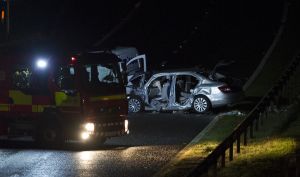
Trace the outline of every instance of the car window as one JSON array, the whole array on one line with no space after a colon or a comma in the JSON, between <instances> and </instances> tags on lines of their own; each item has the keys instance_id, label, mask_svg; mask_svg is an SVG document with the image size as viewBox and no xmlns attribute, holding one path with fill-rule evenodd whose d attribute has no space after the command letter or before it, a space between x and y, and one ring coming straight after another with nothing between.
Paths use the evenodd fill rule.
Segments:
<instances>
[{"instance_id":1,"label":"car window","mask_svg":"<svg viewBox=\"0 0 300 177\"><path fill-rule=\"evenodd\" d=\"M143 75L141 75L137 77L130 81L131 82L133 87L137 88L142 86L142 83Z\"/></svg>"},{"instance_id":2,"label":"car window","mask_svg":"<svg viewBox=\"0 0 300 177\"><path fill-rule=\"evenodd\" d=\"M143 58L140 58L132 62L127 65L127 71L126 69L127 75L132 75L137 72L139 71L143 71L144 65Z\"/></svg>"},{"instance_id":3,"label":"car window","mask_svg":"<svg viewBox=\"0 0 300 177\"><path fill-rule=\"evenodd\" d=\"M171 80L170 81L171 77L169 76L160 76L155 79L150 83L148 93L150 98L153 97L159 96L161 95L163 86L167 83L170 84Z\"/></svg>"},{"instance_id":4,"label":"car window","mask_svg":"<svg viewBox=\"0 0 300 177\"><path fill-rule=\"evenodd\" d=\"M178 75L176 79L176 88L181 91L184 92L190 92L190 89L193 89L200 81L199 79L191 75Z\"/></svg>"}]
</instances>

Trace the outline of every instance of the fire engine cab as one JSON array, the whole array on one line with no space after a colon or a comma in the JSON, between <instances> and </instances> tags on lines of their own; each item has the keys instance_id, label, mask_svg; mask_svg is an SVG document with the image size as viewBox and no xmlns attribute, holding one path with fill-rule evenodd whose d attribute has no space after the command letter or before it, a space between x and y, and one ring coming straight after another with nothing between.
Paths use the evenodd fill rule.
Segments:
<instances>
[{"instance_id":1,"label":"fire engine cab","mask_svg":"<svg viewBox=\"0 0 300 177\"><path fill-rule=\"evenodd\" d=\"M125 135L129 133L127 115L128 109L124 84L119 67L117 56L111 53L89 53L87 52L71 57L66 61L61 58L39 58L28 55L18 56L9 54L0 57L0 138L5 139L12 139L23 136L30 136L40 144L48 146L60 144L68 140L79 140L83 142L88 142L103 143L106 139L111 137Z\"/></svg>"}]
</instances>

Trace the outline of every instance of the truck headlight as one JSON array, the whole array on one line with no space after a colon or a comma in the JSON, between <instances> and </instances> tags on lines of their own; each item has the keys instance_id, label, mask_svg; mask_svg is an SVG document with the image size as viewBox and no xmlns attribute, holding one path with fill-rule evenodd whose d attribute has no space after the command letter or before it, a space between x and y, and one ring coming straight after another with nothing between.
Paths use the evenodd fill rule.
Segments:
<instances>
[{"instance_id":1,"label":"truck headlight","mask_svg":"<svg viewBox=\"0 0 300 177\"><path fill-rule=\"evenodd\" d=\"M86 123L84 126L85 130L89 132L94 132L95 128L95 124L93 123Z\"/></svg>"},{"instance_id":2,"label":"truck headlight","mask_svg":"<svg viewBox=\"0 0 300 177\"><path fill-rule=\"evenodd\" d=\"M128 120L125 120L124 123L125 133L129 134L129 124Z\"/></svg>"},{"instance_id":3,"label":"truck headlight","mask_svg":"<svg viewBox=\"0 0 300 177\"><path fill-rule=\"evenodd\" d=\"M85 140L89 139L90 135L88 132L83 132L81 133L81 137L84 141Z\"/></svg>"},{"instance_id":4,"label":"truck headlight","mask_svg":"<svg viewBox=\"0 0 300 177\"><path fill-rule=\"evenodd\" d=\"M95 124L90 122L88 122L82 125L82 131L80 135L82 140L88 140L93 133L94 135L95 128Z\"/></svg>"}]
</instances>

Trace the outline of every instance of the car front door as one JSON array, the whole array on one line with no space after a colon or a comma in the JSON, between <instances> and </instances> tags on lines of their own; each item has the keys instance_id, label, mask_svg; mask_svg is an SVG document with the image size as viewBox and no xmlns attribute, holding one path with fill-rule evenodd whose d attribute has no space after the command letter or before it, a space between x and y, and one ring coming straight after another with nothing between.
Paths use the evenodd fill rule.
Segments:
<instances>
[{"instance_id":1,"label":"car front door","mask_svg":"<svg viewBox=\"0 0 300 177\"><path fill-rule=\"evenodd\" d=\"M133 84L131 81L134 77L137 77L141 75L145 75L146 71L147 71L146 62L146 58L145 54L143 54L135 57L127 61L126 64L125 70L127 82L126 86L127 86L126 90L126 94L130 94L131 90L132 92L131 86L132 88Z\"/></svg>"},{"instance_id":2,"label":"car front door","mask_svg":"<svg viewBox=\"0 0 300 177\"><path fill-rule=\"evenodd\" d=\"M146 62L146 58L145 54L141 55L140 55L133 58L128 61L127 60L126 66L126 70L127 78L128 82L132 76L133 77L136 73L143 73L141 72L145 73L147 71Z\"/></svg>"}]
</instances>

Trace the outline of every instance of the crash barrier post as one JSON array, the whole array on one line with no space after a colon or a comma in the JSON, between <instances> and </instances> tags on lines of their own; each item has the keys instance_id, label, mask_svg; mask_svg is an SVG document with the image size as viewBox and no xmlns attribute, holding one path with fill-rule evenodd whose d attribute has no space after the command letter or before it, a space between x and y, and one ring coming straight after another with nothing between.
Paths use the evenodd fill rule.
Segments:
<instances>
[{"instance_id":1,"label":"crash barrier post","mask_svg":"<svg viewBox=\"0 0 300 177\"><path fill-rule=\"evenodd\" d=\"M241 153L241 137L243 137L243 143L245 147L248 143L248 138L254 138L254 130L259 132L259 126L263 126L264 119L270 118L272 116L269 116L272 111L283 108L284 105L291 105L295 102L299 102L299 96L300 90L299 85L300 79L296 77L300 76L299 72L300 54L298 53L291 62L283 73L278 81L268 91L256 105L247 115L245 119L241 122L227 138L216 147L214 151L207 156L187 177L199 177L204 174L208 174L208 171L212 169L213 170L212 174L217 177L218 163L220 168L225 167L226 163L226 153L229 149L229 161L232 161L234 158L234 152L233 147L236 142L236 153Z\"/></svg>"}]
</instances>

